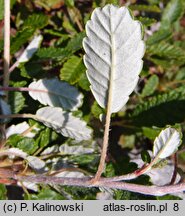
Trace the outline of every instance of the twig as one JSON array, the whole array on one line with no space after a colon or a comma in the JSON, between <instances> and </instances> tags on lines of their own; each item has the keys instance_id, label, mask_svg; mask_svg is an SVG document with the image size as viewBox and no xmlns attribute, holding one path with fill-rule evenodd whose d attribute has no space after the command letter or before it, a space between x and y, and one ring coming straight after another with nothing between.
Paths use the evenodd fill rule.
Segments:
<instances>
[{"instance_id":1,"label":"twig","mask_svg":"<svg viewBox=\"0 0 185 216\"><path fill-rule=\"evenodd\" d=\"M27 92L31 91L38 92L48 93L50 91L46 90L34 89L26 87L0 87L0 91L18 91L25 92L23 91Z\"/></svg>"},{"instance_id":2,"label":"twig","mask_svg":"<svg viewBox=\"0 0 185 216\"><path fill-rule=\"evenodd\" d=\"M4 4L5 8L4 11L4 67L3 82L3 86L6 87L9 85L9 73L10 57L10 0L4 0Z\"/></svg>"},{"instance_id":3,"label":"twig","mask_svg":"<svg viewBox=\"0 0 185 216\"><path fill-rule=\"evenodd\" d=\"M177 154L175 154L171 157L173 157L174 165L174 169L173 173L170 184L174 184L177 176Z\"/></svg>"},{"instance_id":4,"label":"twig","mask_svg":"<svg viewBox=\"0 0 185 216\"><path fill-rule=\"evenodd\" d=\"M36 119L36 115L30 114L11 114L7 115L0 115L0 119L13 118L29 118Z\"/></svg>"},{"instance_id":5,"label":"twig","mask_svg":"<svg viewBox=\"0 0 185 216\"><path fill-rule=\"evenodd\" d=\"M160 196L167 194L182 192L185 190L185 183L180 183L175 185L157 186L147 186L135 184L124 182L115 182L115 177L111 178L99 178L99 180L94 185L92 182L94 178L90 177L78 178L74 178L58 177L46 175L31 175L29 176L18 174L15 172L10 170L0 169L0 175L3 175L3 179L12 179L13 184L17 181L24 182L28 182L46 184L55 184L67 186L93 187L104 187L113 189L117 189L126 190L130 191L147 195ZM13 155L14 153L7 151L0 151L0 156L7 155ZM24 157L22 156L17 153L16 157L17 156ZM12 182L7 181L8 185Z\"/></svg>"},{"instance_id":6,"label":"twig","mask_svg":"<svg viewBox=\"0 0 185 216\"><path fill-rule=\"evenodd\" d=\"M177 185L159 186L145 186L136 184L121 182L110 182L112 181L106 182L105 183L104 178L100 178L98 182L97 181L95 185L91 183L93 179L91 178L74 178L58 177L39 175L29 176L25 176L17 175L15 180L21 181L24 182L40 183L45 184L56 184L68 186L92 187L104 187L113 189L117 189L126 190L130 191L147 195L160 196L173 193L181 192L185 190L185 183L175 184Z\"/></svg>"}]
</instances>

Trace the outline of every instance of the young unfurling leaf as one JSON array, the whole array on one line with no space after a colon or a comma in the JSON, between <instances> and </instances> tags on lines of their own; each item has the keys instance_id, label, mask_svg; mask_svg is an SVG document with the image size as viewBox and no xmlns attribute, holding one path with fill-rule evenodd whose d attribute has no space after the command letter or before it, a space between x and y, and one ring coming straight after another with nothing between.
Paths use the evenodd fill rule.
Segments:
<instances>
[{"instance_id":1,"label":"young unfurling leaf","mask_svg":"<svg viewBox=\"0 0 185 216\"><path fill-rule=\"evenodd\" d=\"M176 129L172 128L167 128L163 130L162 130L159 135L155 140L154 142L153 153L154 157L156 157L159 159L164 159L168 157L176 152L181 143L181 135Z\"/></svg>"}]
</instances>

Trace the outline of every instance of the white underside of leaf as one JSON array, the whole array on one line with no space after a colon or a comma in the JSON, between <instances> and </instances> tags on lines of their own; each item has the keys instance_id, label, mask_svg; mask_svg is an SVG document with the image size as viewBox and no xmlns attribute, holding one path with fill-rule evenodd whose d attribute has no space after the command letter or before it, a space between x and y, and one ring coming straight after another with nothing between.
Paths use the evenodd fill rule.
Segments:
<instances>
[{"instance_id":1,"label":"white underside of leaf","mask_svg":"<svg viewBox=\"0 0 185 216\"><path fill-rule=\"evenodd\" d=\"M80 105L81 107L83 95L73 86L72 86L65 82L60 81L56 78L52 78L54 79L41 79L37 81L32 82L29 86L29 88L34 90L35 89L39 91L29 91L30 96L34 99L45 105L48 105L54 107L62 107L63 109L70 110L76 110Z\"/></svg>"},{"instance_id":2,"label":"white underside of leaf","mask_svg":"<svg viewBox=\"0 0 185 216\"><path fill-rule=\"evenodd\" d=\"M6 103L8 102L6 102L0 98L0 106L1 114L6 115L12 114L11 113L10 105ZM0 123L6 122L8 119L0 119Z\"/></svg>"},{"instance_id":3,"label":"white underside of leaf","mask_svg":"<svg viewBox=\"0 0 185 216\"><path fill-rule=\"evenodd\" d=\"M61 108L53 107L46 107L39 109L36 114L35 119L41 122L48 127L52 128L57 132L62 134L63 136L72 138L79 141L83 140L87 140L91 138L91 129L90 129L87 127L85 122L76 117L72 116L72 114L67 112L64 112Z\"/></svg>"},{"instance_id":4,"label":"white underside of leaf","mask_svg":"<svg viewBox=\"0 0 185 216\"><path fill-rule=\"evenodd\" d=\"M125 105L128 100L130 95L136 86L139 78L139 74L143 66L142 58L144 54L145 47L142 39L141 26L139 22L133 20L127 8L123 7L119 8L112 5L107 5L102 9L98 8L94 10L91 19L86 26L86 31L87 37L83 40L83 44L86 54L84 57L84 62L87 68L87 75L91 85L91 89L95 98L100 106L104 108L107 107L108 101L108 96L111 101L109 101L112 113L118 111Z\"/></svg>"},{"instance_id":5,"label":"white underside of leaf","mask_svg":"<svg viewBox=\"0 0 185 216\"><path fill-rule=\"evenodd\" d=\"M64 144L59 147L59 152L63 155L78 155L85 154L89 154L94 152L94 149L92 148L84 148L84 147L80 145L81 146L70 146L66 144Z\"/></svg>"},{"instance_id":6,"label":"white underside of leaf","mask_svg":"<svg viewBox=\"0 0 185 216\"><path fill-rule=\"evenodd\" d=\"M7 138L14 134L20 134L24 132L30 128L29 124L27 122L23 122L21 123L20 123L16 125L12 125L6 129L6 138ZM29 132L25 134L25 137L28 137L33 138L35 135L35 133ZM34 127L34 130L39 130L38 128Z\"/></svg>"},{"instance_id":7,"label":"white underside of leaf","mask_svg":"<svg viewBox=\"0 0 185 216\"><path fill-rule=\"evenodd\" d=\"M155 139L153 149L153 154L155 158L156 156L160 159L163 159L168 157L177 151L178 148L181 143L181 136L179 132L176 129L172 128L167 128L163 130L162 130L157 138Z\"/></svg>"},{"instance_id":8,"label":"white underside of leaf","mask_svg":"<svg viewBox=\"0 0 185 216\"><path fill-rule=\"evenodd\" d=\"M40 170L44 170L45 166L46 166L45 162L37 157L33 156L28 156L27 158L26 156L27 163L28 161L29 166L35 170L39 171Z\"/></svg>"},{"instance_id":9,"label":"white underside of leaf","mask_svg":"<svg viewBox=\"0 0 185 216\"><path fill-rule=\"evenodd\" d=\"M35 36L28 46L26 48L22 54L19 58L18 60L18 64L29 61L29 60L37 50L38 49L43 38L42 35L37 35L39 36Z\"/></svg>"}]
</instances>

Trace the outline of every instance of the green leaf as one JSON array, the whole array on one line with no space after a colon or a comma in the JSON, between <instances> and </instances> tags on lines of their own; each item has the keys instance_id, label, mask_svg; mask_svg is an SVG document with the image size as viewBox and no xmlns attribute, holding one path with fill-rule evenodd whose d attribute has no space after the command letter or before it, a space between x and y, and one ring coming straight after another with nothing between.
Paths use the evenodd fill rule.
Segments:
<instances>
[{"instance_id":1,"label":"green leaf","mask_svg":"<svg viewBox=\"0 0 185 216\"><path fill-rule=\"evenodd\" d=\"M28 42L29 38L31 38L36 30L42 28L48 24L48 20L47 16L46 16L42 14L34 14L30 16L25 20L25 21L21 30L16 33L15 38L14 36L11 40L11 53L13 54L18 51L21 47L23 45L27 42Z\"/></svg>"},{"instance_id":2,"label":"green leaf","mask_svg":"<svg viewBox=\"0 0 185 216\"><path fill-rule=\"evenodd\" d=\"M182 5L182 0L170 0L165 9L164 10L162 17L162 24L160 25L166 25L171 24L178 20L179 19L180 19L184 12L183 3Z\"/></svg>"},{"instance_id":3,"label":"green leaf","mask_svg":"<svg viewBox=\"0 0 185 216\"><path fill-rule=\"evenodd\" d=\"M41 64L38 62L34 62L30 61L24 64L20 64L19 67L21 72L21 76L25 78L32 79L30 78L35 78L39 79L44 77L42 76L45 75L44 71Z\"/></svg>"},{"instance_id":4,"label":"green leaf","mask_svg":"<svg viewBox=\"0 0 185 216\"><path fill-rule=\"evenodd\" d=\"M14 135L11 135L8 139L7 143L12 146L15 147L16 147L29 154L33 154L38 148L37 144L34 140L33 138L25 137L22 136L17 134L12 134Z\"/></svg>"},{"instance_id":5,"label":"green leaf","mask_svg":"<svg viewBox=\"0 0 185 216\"><path fill-rule=\"evenodd\" d=\"M73 85L73 84L77 83L80 78L80 77L83 72L84 74L86 70L84 65L83 62L82 58L76 56L72 56L72 57L68 59L66 63L65 62L60 72L60 76L61 80L67 81L68 82Z\"/></svg>"},{"instance_id":6,"label":"green leaf","mask_svg":"<svg viewBox=\"0 0 185 216\"><path fill-rule=\"evenodd\" d=\"M146 127L142 127L142 131L144 136L152 140L153 140L157 137L161 130L159 130L161 129L156 127L154 128Z\"/></svg>"},{"instance_id":7,"label":"green leaf","mask_svg":"<svg viewBox=\"0 0 185 216\"><path fill-rule=\"evenodd\" d=\"M6 200L7 198L7 190L5 185L1 184L0 185L0 200Z\"/></svg>"},{"instance_id":8,"label":"green leaf","mask_svg":"<svg viewBox=\"0 0 185 216\"><path fill-rule=\"evenodd\" d=\"M23 108L25 104L25 99L22 93L23 92L15 92L11 91L13 92L9 92L9 98L8 98L10 106L11 106L12 113L19 113L19 110L20 112Z\"/></svg>"},{"instance_id":9,"label":"green leaf","mask_svg":"<svg viewBox=\"0 0 185 216\"><path fill-rule=\"evenodd\" d=\"M185 67L182 67L177 73L175 79L176 80L185 80Z\"/></svg>"},{"instance_id":10,"label":"green leaf","mask_svg":"<svg viewBox=\"0 0 185 216\"><path fill-rule=\"evenodd\" d=\"M136 4L138 5L134 4L136 5L131 5L128 7L132 10L136 10L141 11L151 12L160 13L161 11L159 7L155 5L148 5Z\"/></svg>"},{"instance_id":11,"label":"green leaf","mask_svg":"<svg viewBox=\"0 0 185 216\"><path fill-rule=\"evenodd\" d=\"M64 0L65 4L69 7L74 7L74 0Z\"/></svg>"},{"instance_id":12,"label":"green leaf","mask_svg":"<svg viewBox=\"0 0 185 216\"><path fill-rule=\"evenodd\" d=\"M133 118L133 120L136 125L145 126L154 126L163 127L167 124L173 124L178 123L183 121L185 117L184 109L185 103L185 88L183 87L179 87L179 88L169 91L169 92L152 97L148 100L141 103L135 107L133 113L129 116Z\"/></svg>"},{"instance_id":13,"label":"green leaf","mask_svg":"<svg viewBox=\"0 0 185 216\"><path fill-rule=\"evenodd\" d=\"M157 75L152 75L148 80L145 85L142 91L141 96L144 97L152 95L155 91L156 90L159 83L159 79Z\"/></svg>"},{"instance_id":14,"label":"green leaf","mask_svg":"<svg viewBox=\"0 0 185 216\"><path fill-rule=\"evenodd\" d=\"M0 19L1 21L4 17L4 0L0 0Z\"/></svg>"},{"instance_id":15,"label":"green leaf","mask_svg":"<svg viewBox=\"0 0 185 216\"><path fill-rule=\"evenodd\" d=\"M177 196L171 195L166 195L164 196L159 196L155 197L158 199L156 200L181 200L183 199ZM175 201L173 201L173 202L174 202Z\"/></svg>"},{"instance_id":16,"label":"green leaf","mask_svg":"<svg viewBox=\"0 0 185 216\"><path fill-rule=\"evenodd\" d=\"M149 151L143 150L141 153L141 157L143 161L143 162L148 163L152 162L151 161L151 158L148 152Z\"/></svg>"},{"instance_id":17,"label":"green leaf","mask_svg":"<svg viewBox=\"0 0 185 216\"><path fill-rule=\"evenodd\" d=\"M185 62L185 51L179 47L165 42L164 41L160 43L157 43L148 47L147 52L151 55L153 55L166 58L169 59L177 59Z\"/></svg>"},{"instance_id":18,"label":"green leaf","mask_svg":"<svg viewBox=\"0 0 185 216\"><path fill-rule=\"evenodd\" d=\"M144 17L138 17L138 19L143 25L147 26L147 27L152 25L157 22L156 19L152 18Z\"/></svg>"},{"instance_id":19,"label":"green leaf","mask_svg":"<svg viewBox=\"0 0 185 216\"><path fill-rule=\"evenodd\" d=\"M57 59L64 60L72 55L73 53L82 48L82 41L86 33L82 32L76 35L70 40L65 48L57 48L53 47L47 48L40 48L42 49L38 50L37 55L39 58L47 59L49 58L53 59Z\"/></svg>"},{"instance_id":20,"label":"green leaf","mask_svg":"<svg viewBox=\"0 0 185 216\"><path fill-rule=\"evenodd\" d=\"M18 51L21 47L22 46L28 41L30 37L32 37L35 31L36 30L30 27L27 27L22 30L17 32L15 36L15 38L14 36L11 40L11 54L13 54Z\"/></svg>"},{"instance_id":21,"label":"green leaf","mask_svg":"<svg viewBox=\"0 0 185 216\"><path fill-rule=\"evenodd\" d=\"M32 200L62 200L65 198L62 195L47 187L43 188L37 195L35 194L31 194L29 198Z\"/></svg>"},{"instance_id":22,"label":"green leaf","mask_svg":"<svg viewBox=\"0 0 185 216\"><path fill-rule=\"evenodd\" d=\"M79 82L78 80L78 85L83 89L87 91L91 90L90 89L90 84L85 73L83 73L80 77Z\"/></svg>"},{"instance_id":23,"label":"green leaf","mask_svg":"<svg viewBox=\"0 0 185 216\"><path fill-rule=\"evenodd\" d=\"M172 37L172 33L171 29L166 28L162 29L162 28L158 30L159 31L154 32L154 34L148 38L146 42L148 46L159 43L161 41L167 40L168 39Z\"/></svg>"},{"instance_id":24,"label":"green leaf","mask_svg":"<svg viewBox=\"0 0 185 216\"><path fill-rule=\"evenodd\" d=\"M41 29L47 25L48 23L48 17L46 15L42 14L33 14L31 15L25 20L22 28L24 29L25 28L29 28L29 27L36 30L37 29Z\"/></svg>"},{"instance_id":25,"label":"green leaf","mask_svg":"<svg viewBox=\"0 0 185 216\"><path fill-rule=\"evenodd\" d=\"M96 101L94 101L93 105L91 107L91 111L94 116L95 117L99 119L100 115L100 114L104 113L104 110L100 107Z\"/></svg>"},{"instance_id":26,"label":"green leaf","mask_svg":"<svg viewBox=\"0 0 185 216\"><path fill-rule=\"evenodd\" d=\"M46 128L46 129L40 132L39 136L36 141L38 146L42 147L42 148L46 146L50 143L51 139L51 134L52 132L50 128Z\"/></svg>"},{"instance_id":27,"label":"green leaf","mask_svg":"<svg viewBox=\"0 0 185 216\"><path fill-rule=\"evenodd\" d=\"M155 64L160 66L164 68L165 69L169 69L170 67L179 66L183 65L185 63L181 60L175 59L170 59L170 60L166 58L165 59L161 59L161 58L157 56L152 56L154 57L147 57L149 60Z\"/></svg>"},{"instance_id":28,"label":"green leaf","mask_svg":"<svg viewBox=\"0 0 185 216\"><path fill-rule=\"evenodd\" d=\"M25 137L23 138L19 141L18 142L16 147L20 149L29 154L33 154L38 148L37 144L36 143L33 138Z\"/></svg>"},{"instance_id":29,"label":"green leaf","mask_svg":"<svg viewBox=\"0 0 185 216\"><path fill-rule=\"evenodd\" d=\"M106 0L106 4L110 4L119 5L119 0Z\"/></svg>"}]
</instances>

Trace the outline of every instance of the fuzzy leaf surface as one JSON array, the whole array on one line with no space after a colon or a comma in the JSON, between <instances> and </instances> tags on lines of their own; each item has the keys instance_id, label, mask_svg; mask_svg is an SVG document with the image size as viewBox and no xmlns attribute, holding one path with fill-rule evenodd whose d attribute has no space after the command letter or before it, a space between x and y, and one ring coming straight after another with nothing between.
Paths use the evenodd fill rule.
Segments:
<instances>
[{"instance_id":1,"label":"fuzzy leaf surface","mask_svg":"<svg viewBox=\"0 0 185 216\"><path fill-rule=\"evenodd\" d=\"M60 81L56 78L52 78L54 79L41 79L37 81L32 82L29 86L29 88L33 90L38 90L36 91L30 91L29 93L31 97L35 100L38 100L40 103L54 107L62 107L63 109L70 110L76 110L82 103L83 94L79 93L78 90L74 87L69 85L68 83Z\"/></svg>"},{"instance_id":2,"label":"fuzzy leaf surface","mask_svg":"<svg viewBox=\"0 0 185 216\"><path fill-rule=\"evenodd\" d=\"M83 44L86 54L84 57L84 62L87 68L87 75L91 85L91 89L94 96L99 105L104 108L108 106L108 100L111 112L112 113L118 112L127 102L131 93L132 93L136 86L138 81L139 75L143 65L142 58L144 54L145 46L142 37L141 25L138 21L134 21L127 8L123 7L119 8L113 5L107 5L102 9L98 8L94 10L90 21L87 22L86 27L86 31L87 37L83 40Z\"/></svg>"},{"instance_id":3,"label":"fuzzy leaf surface","mask_svg":"<svg viewBox=\"0 0 185 216\"><path fill-rule=\"evenodd\" d=\"M156 156L160 159L164 159L168 157L177 151L178 148L181 143L181 136L179 132L176 129L172 128L167 128L163 130L162 130L158 137L155 139L154 144L153 150L153 154L156 158Z\"/></svg>"},{"instance_id":4,"label":"fuzzy leaf surface","mask_svg":"<svg viewBox=\"0 0 185 216\"><path fill-rule=\"evenodd\" d=\"M42 36L40 34L39 36L35 36L28 46L26 48L18 60L18 64L20 64L20 63L29 61L29 60L37 50L39 47L42 40Z\"/></svg>"},{"instance_id":5,"label":"fuzzy leaf surface","mask_svg":"<svg viewBox=\"0 0 185 216\"><path fill-rule=\"evenodd\" d=\"M76 117L72 116L72 114L70 113L64 112L61 108L53 107L45 107L40 109L39 109L36 114L35 119L41 122L48 127L52 128L53 129L57 132L62 134L63 136L72 138L78 141L85 140L87 140L91 138L91 130L88 128L87 127L85 122Z\"/></svg>"}]
</instances>

